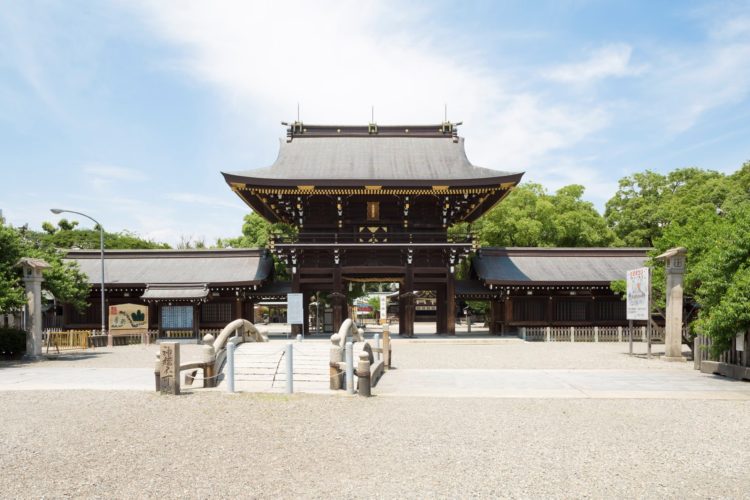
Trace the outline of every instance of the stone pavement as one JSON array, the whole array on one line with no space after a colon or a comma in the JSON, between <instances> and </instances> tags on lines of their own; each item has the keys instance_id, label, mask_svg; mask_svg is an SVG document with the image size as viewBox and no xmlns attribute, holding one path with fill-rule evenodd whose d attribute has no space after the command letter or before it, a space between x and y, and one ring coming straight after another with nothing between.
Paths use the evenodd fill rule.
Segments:
<instances>
[{"instance_id":1,"label":"stone pavement","mask_svg":"<svg viewBox=\"0 0 750 500\"><path fill-rule=\"evenodd\" d=\"M701 373L692 369L692 363L667 363L658 359L647 360L642 353L644 346L636 345L639 356L628 357L626 344L528 343L517 339L479 338L447 338L433 335L414 340L394 338L394 369L387 372L373 391L375 396L412 397L561 398L589 398L736 399L750 400L750 384ZM116 348L92 350L35 363L0 363L0 390L46 390L77 389L154 391L153 362L156 346L125 346ZM236 390L250 392L284 392L286 379L283 351L287 341L279 339L265 344L246 343L237 350ZM327 338L295 342L295 392L328 393L328 361L330 342ZM197 346L185 346L186 359L198 352ZM221 381L217 391L225 390L225 382ZM194 390L201 391L200 384L196 383Z\"/></svg>"},{"instance_id":2,"label":"stone pavement","mask_svg":"<svg viewBox=\"0 0 750 500\"><path fill-rule=\"evenodd\" d=\"M41 367L34 364L27 364L0 368L0 391L19 390L122 390L153 391L155 386L153 368L129 368L75 367Z\"/></svg>"},{"instance_id":3,"label":"stone pavement","mask_svg":"<svg viewBox=\"0 0 750 500\"><path fill-rule=\"evenodd\" d=\"M238 346L235 353L235 390L239 392L285 392L287 376L285 352L287 341L272 341L267 343L245 343ZM293 342L293 366L294 374L293 383L295 392L329 392L328 369L330 340L306 340L302 342ZM219 389L225 389L226 379L219 383Z\"/></svg>"},{"instance_id":4,"label":"stone pavement","mask_svg":"<svg viewBox=\"0 0 750 500\"><path fill-rule=\"evenodd\" d=\"M390 371L382 378L374 393L381 396L424 397L547 398L668 399L717 399L750 400L750 383L737 381L685 370L604 370L545 369L406 369Z\"/></svg>"}]
</instances>

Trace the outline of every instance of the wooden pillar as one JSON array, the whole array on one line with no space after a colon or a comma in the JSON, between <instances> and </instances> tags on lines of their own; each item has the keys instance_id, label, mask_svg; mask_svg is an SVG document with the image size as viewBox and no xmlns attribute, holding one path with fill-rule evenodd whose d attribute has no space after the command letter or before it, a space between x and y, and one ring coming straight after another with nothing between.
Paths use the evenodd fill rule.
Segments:
<instances>
[{"instance_id":1,"label":"wooden pillar","mask_svg":"<svg viewBox=\"0 0 750 500\"><path fill-rule=\"evenodd\" d=\"M455 281L453 272L448 272L446 283L446 333L450 335L455 335L456 333L455 327L456 313Z\"/></svg>"},{"instance_id":2,"label":"wooden pillar","mask_svg":"<svg viewBox=\"0 0 750 500\"><path fill-rule=\"evenodd\" d=\"M237 297L234 304L234 319L242 319L244 315L243 308L244 302L242 298L241 297Z\"/></svg>"},{"instance_id":3,"label":"wooden pillar","mask_svg":"<svg viewBox=\"0 0 750 500\"><path fill-rule=\"evenodd\" d=\"M412 337L414 334L415 304L414 295L413 268L411 265L407 265L405 276L404 285L401 295L404 310L403 317L403 325L400 323L400 335Z\"/></svg>"},{"instance_id":4,"label":"wooden pillar","mask_svg":"<svg viewBox=\"0 0 750 500\"><path fill-rule=\"evenodd\" d=\"M513 321L513 301L510 296L506 296L504 303L504 321L505 333L509 333L510 326L510 322Z\"/></svg>"},{"instance_id":5,"label":"wooden pillar","mask_svg":"<svg viewBox=\"0 0 750 500\"><path fill-rule=\"evenodd\" d=\"M301 271L300 267L298 264L291 269L295 272L292 273L291 292L294 293L301 293L300 275ZM301 325L294 324L296 325L291 325L291 333L294 338L297 335L302 333ZM270 309L269 314L270 316ZM287 319L288 322L288 316Z\"/></svg>"},{"instance_id":6,"label":"wooden pillar","mask_svg":"<svg viewBox=\"0 0 750 500\"><path fill-rule=\"evenodd\" d=\"M154 329L154 326L157 330L160 328L159 313L158 305L153 302L148 302L148 315L149 321L148 330Z\"/></svg>"},{"instance_id":7,"label":"wooden pillar","mask_svg":"<svg viewBox=\"0 0 750 500\"><path fill-rule=\"evenodd\" d=\"M441 334L445 333L447 328L446 313L446 288L443 286L438 286L436 296L437 296L436 309L436 333Z\"/></svg>"},{"instance_id":8,"label":"wooden pillar","mask_svg":"<svg viewBox=\"0 0 750 500\"><path fill-rule=\"evenodd\" d=\"M193 304L193 338L200 339L199 329L200 325L200 317L201 303Z\"/></svg>"},{"instance_id":9,"label":"wooden pillar","mask_svg":"<svg viewBox=\"0 0 750 500\"><path fill-rule=\"evenodd\" d=\"M304 321L302 327L302 332L304 336L308 336L310 333L310 324L309 319L310 303L311 291L303 291L303 317Z\"/></svg>"},{"instance_id":10,"label":"wooden pillar","mask_svg":"<svg viewBox=\"0 0 750 500\"><path fill-rule=\"evenodd\" d=\"M555 301L552 296L550 296L547 302L546 315L546 324L551 327L554 317L554 307Z\"/></svg>"},{"instance_id":11,"label":"wooden pillar","mask_svg":"<svg viewBox=\"0 0 750 500\"><path fill-rule=\"evenodd\" d=\"M341 325L348 315L346 308L346 297L344 291L343 283L340 266L334 267L333 276L332 313L332 321L333 333L337 333L341 326Z\"/></svg>"},{"instance_id":12,"label":"wooden pillar","mask_svg":"<svg viewBox=\"0 0 750 500\"><path fill-rule=\"evenodd\" d=\"M490 310L489 315L489 332L492 336L498 334L497 327L498 315L498 311L500 304L496 299L492 298L489 302L489 306Z\"/></svg>"}]
</instances>

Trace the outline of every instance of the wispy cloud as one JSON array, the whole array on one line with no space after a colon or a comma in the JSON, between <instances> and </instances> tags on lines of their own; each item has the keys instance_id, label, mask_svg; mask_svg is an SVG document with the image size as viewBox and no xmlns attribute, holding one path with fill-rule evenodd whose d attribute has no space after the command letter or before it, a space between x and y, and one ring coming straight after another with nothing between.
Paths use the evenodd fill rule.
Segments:
<instances>
[{"instance_id":1,"label":"wispy cloud","mask_svg":"<svg viewBox=\"0 0 750 500\"><path fill-rule=\"evenodd\" d=\"M148 180L148 176L144 173L138 170L119 166L102 164L92 164L83 166L81 170L85 175L85 179L92 187L97 192L108 189L115 184L121 185L122 183L139 182Z\"/></svg>"},{"instance_id":2,"label":"wispy cloud","mask_svg":"<svg viewBox=\"0 0 750 500\"><path fill-rule=\"evenodd\" d=\"M638 75L644 71L644 66L635 66L631 64L632 46L623 43L608 45L597 49L591 53L587 59L581 62L555 66L542 73L548 79L560 82L574 84L587 84L611 77L622 77Z\"/></svg>"},{"instance_id":3,"label":"wispy cloud","mask_svg":"<svg viewBox=\"0 0 750 500\"><path fill-rule=\"evenodd\" d=\"M588 103L585 108L549 100L482 59L470 37L456 32L448 45L424 27L429 24L427 8L412 9L399 2L287 2L251 3L238 1L222 3L222 10L208 3L194 2L142 2L140 11L155 33L181 48L181 57L167 64L219 90L231 109L245 116L250 124L268 129L280 119L296 116L296 103L301 101L304 122L364 122L370 119L370 104L375 105L375 119L381 123L436 122L443 119L443 103L448 103L452 118L465 121L464 131L480 161L487 167L518 170L530 166L536 158L556 149L570 147L606 122L603 108ZM456 51L453 47L471 47L475 50Z\"/></svg>"},{"instance_id":4,"label":"wispy cloud","mask_svg":"<svg viewBox=\"0 0 750 500\"><path fill-rule=\"evenodd\" d=\"M227 197L223 198L214 197L201 194L185 192L179 193L169 193L165 195L165 198L169 200L193 205L197 205L219 207L224 207L248 212L249 208L242 203L237 197L228 195ZM236 200L235 202L231 202L230 200Z\"/></svg>"}]
</instances>

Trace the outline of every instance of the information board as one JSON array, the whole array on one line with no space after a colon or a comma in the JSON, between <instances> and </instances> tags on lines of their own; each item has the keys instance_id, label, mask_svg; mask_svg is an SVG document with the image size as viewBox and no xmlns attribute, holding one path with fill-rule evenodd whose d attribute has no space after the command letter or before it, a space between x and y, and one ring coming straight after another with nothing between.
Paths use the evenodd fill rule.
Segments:
<instances>
[{"instance_id":1,"label":"information board","mask_svg":"<svg viewBox=\"0 0 750 500\"><path fill-rule=\"evenodd\" d=\"M304 324L304 315L303 294L299 293L291 293L287 295L287 324Z\"/></svg>"},{"instance_id":2,"label":"information board","mask_svg":"<svg viewBox=\"0 0 750 500\"><path fill-rule=\"evenodd\" d=\"M136 330L148 330L148 306L140 304L119 304L109 306L109 330L117 332Z\"/></svg>"},{"instance_id":3,"label":"information board","mask_svg":"<svg viewBox=\"0 0 750 500\"><path fill-rule=\"evenodd\" d=\"M630 320L649 320L649 295L650 289L649 285L650 269L646 267L627 271L626 277L627 289L626 319Z\"/></svg>"}]
</instances>

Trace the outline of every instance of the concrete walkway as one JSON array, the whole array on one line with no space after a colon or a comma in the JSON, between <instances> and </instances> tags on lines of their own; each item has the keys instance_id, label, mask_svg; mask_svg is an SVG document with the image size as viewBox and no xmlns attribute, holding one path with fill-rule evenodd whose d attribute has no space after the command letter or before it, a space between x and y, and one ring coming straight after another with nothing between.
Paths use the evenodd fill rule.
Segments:
<instances>
[{"instance_id":1,"label":"concrete walkway","mask_svg":"<svg viewBox=\"0 0 750 500\"><path fill-rule=\"evenodd\" d=\"M750 383L683 370L588 370L554 369L405 369L388 371L374 391L378 396L429 397L539 398L674 399L750 400Z\"/></svg>"},{"instance_id":2,"label":"concrete walkway","mask_svg":"<svg viewBox=\"0 0 750 500\"><path fill-rule=\"evenodd\" d=\"M29 364L7 367L0 369L0 391L19 390L121 390L154 391L154 369L142 368L62 367L43 367Z\"/></svg>"}]
</instances>

